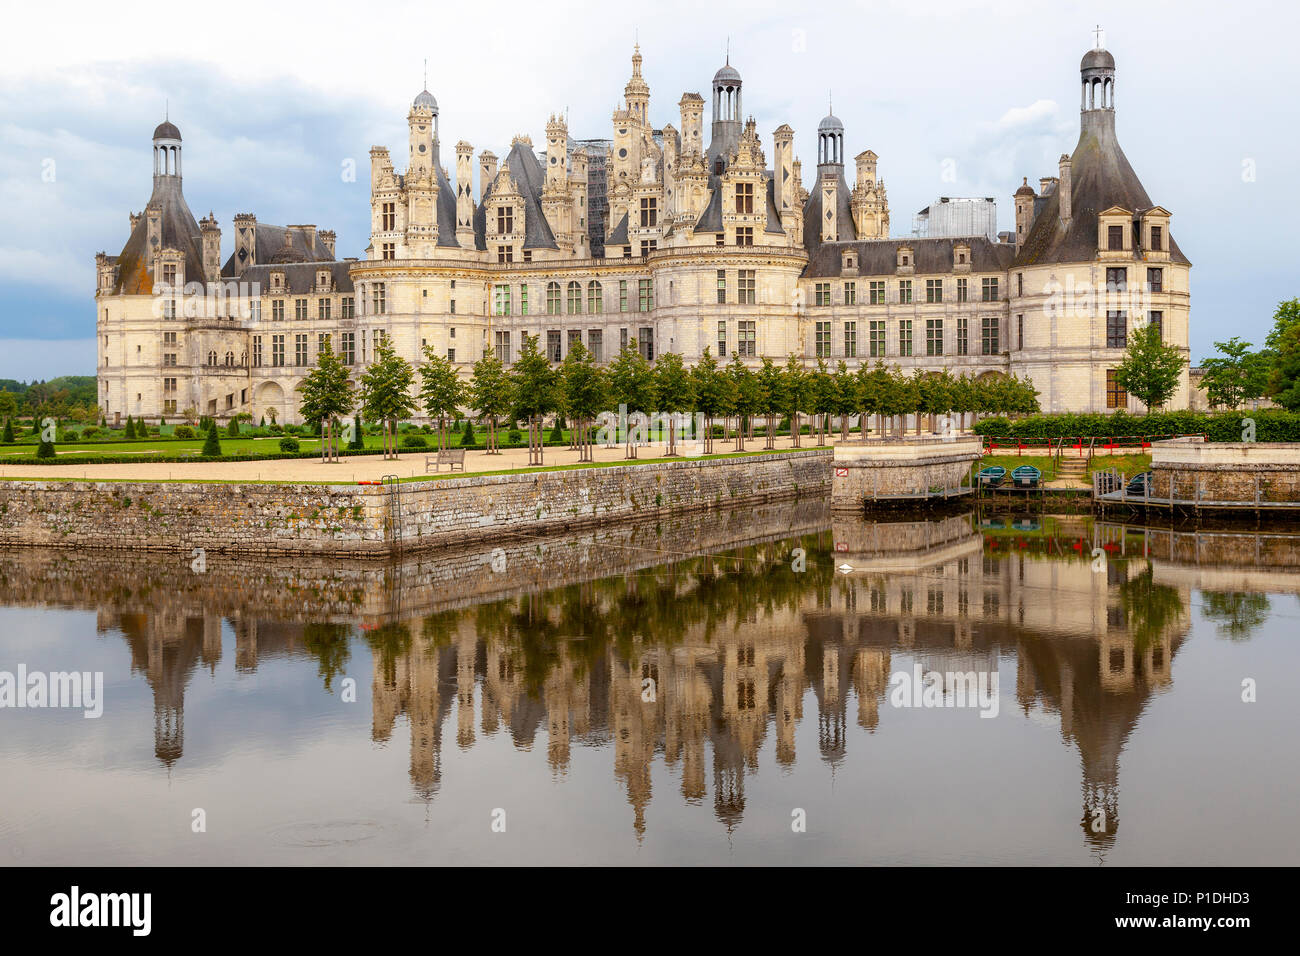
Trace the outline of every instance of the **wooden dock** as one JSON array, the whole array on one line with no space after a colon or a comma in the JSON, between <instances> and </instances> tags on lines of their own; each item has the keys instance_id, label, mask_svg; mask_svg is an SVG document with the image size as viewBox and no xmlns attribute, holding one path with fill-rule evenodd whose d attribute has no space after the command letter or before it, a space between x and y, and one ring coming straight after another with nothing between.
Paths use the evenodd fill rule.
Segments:
<instances>
[{"instance_id":1,"label":"wooden dock","mask_svg":"<svg viewBox=\"0 0 1300 956\"><path fill-rule=\"evenodd\" d=\"M1138 495L1127 493L1128 477L1113 471L1093 473L1093 501L1104 511L1106 507L1116 505L1138 510L1152 509L1156 510L1206 512L1212 511L1270 513L1300 511L1300 501L1276 501L1263 498L1260 479L1254 478L1253 493L1250 499L1230 500L1214 499L1206 496L1200 479L1196 480L1188 495L1159 497L1151 495L1149 482L1144 485L1144 494ZM1177 484L1170 490L1178 492Z\"/></svg>"}]
</instances>

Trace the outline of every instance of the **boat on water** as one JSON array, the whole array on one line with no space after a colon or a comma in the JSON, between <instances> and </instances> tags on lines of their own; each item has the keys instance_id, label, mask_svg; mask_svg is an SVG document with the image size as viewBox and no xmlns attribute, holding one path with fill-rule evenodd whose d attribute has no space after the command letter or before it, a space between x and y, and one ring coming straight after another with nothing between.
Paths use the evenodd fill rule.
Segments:
<instances>
[{"instance_id":1,"label":"boat on water","mask_svg":"<svg viewBox=\"0 0 1300 956\"><path fill-rule=\"evenodd\" d=\"M992 466L982 469L979 473L979 480L981 484L988 485L994 487L1001 485L1006 475L1006 469L1001 466Z\"/></svg>"}]
</instances>

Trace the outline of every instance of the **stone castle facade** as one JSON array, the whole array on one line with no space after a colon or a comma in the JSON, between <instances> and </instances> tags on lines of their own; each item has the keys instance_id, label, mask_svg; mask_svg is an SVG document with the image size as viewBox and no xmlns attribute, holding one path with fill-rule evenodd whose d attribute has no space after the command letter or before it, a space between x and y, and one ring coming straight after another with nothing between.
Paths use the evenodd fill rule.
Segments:
<instances>
[{"instance_id":1,"label":"stone castle facade","mask_svg":"<svg viewBox=\"0 0 1300 956\"><path fill-rule=\"evenodd\" d=\"M632 346L649 358L670 350L693 364L707 348L721 360L802 357L808 362L885 363L912 370L1029 376L1046 411L1142 410L1111 379L1133 328L1158 321L1166 342L1187 350L1190 264L1169 235L1170 213L1151 202L1115 137L1115 60L1106 50L1089 50L1081 65L1081 136L1072 156L1062 155L1058 175L1015 190L1015 231L998 237L890 238L890 202L870 149L855 155L852 186L846 174L843 124L832 114L818 124L816 179L806 188L791 126L773 131L768 155L753 120L742 118L742 76L727 62L712 78L711 105L691 91L678 101L680 128L653 125L639 47L608 139L574 140L562 115L549 117L542 149L521 133L501 160L487 149L478 154L479 193L474 196L474 148L463 140L454 145L455 186L442 159L438 103L426 89L410 105L405 172L399 172L387 147L371 149L371 238L363 259L336 259L334 233L309 225L274 226L242 213L233 222L234 250L222 264L220 227L211 215L196 222L181 191L181 132L167 121L154 132L153 192L119 256L97 255L98 374L101 406L110 420L202 414L298 421L296 390L325 341L359 372L384 336L413 364L429 345L466 373L490 346L509 364L531 334L557 363L579 340L603 363ZM1187 406L1186 371L1172 407Z\"/></svg>"}]
</instances>

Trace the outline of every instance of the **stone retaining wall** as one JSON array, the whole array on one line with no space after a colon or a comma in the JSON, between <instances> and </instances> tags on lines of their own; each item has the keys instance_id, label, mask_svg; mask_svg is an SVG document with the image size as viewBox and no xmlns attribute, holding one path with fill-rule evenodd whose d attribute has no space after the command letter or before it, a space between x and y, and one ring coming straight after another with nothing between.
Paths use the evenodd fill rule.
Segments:
<instances>
[{"instance_id":1,"label":"stone retaining wall","mask_svg":"<svg viewBox=\"0 0 1300 956\"><path fill-rule=\"evenodd\" d=\"M194 549L251 553L354 553L380 556L392 553L396 536L404 549L414 550L561 531L648 516L808 496L826 497L830 487L830 451L814 450L717 459L704 459L400 483L394 523L394 497L387 487L372 485L289 485L180 482L0 481L0 545L188 551Z\"/></svg>"},{"instance_id":2,"label":"stone retaining wall","mask_svg":"<svg viewBox=\"0 0 1300 956\"><path fill-rule=\"evenodd\" d=\"M834 451L831 509L840 512L859 512L876 497L912 496L920 499L937 489L953 489L968 482L971 465L981 457L981 442L979 438L963 437L948 441L940 439L906 440L838 445Z\"/></svg>"},{"instance_id":3,"label":"stone retaining wall","mask_svg":"<svg viewBox=\"0 0 1300 956\"><path fill-rule=\"evenodd\" d=\"M1300 443L1207 443L1197 437L1157 442L1152 445L1152 497L1227 502L1254 502L1258 488L1259 500L1265 502L1300 502Z\"/></svg>"}]
</instances>

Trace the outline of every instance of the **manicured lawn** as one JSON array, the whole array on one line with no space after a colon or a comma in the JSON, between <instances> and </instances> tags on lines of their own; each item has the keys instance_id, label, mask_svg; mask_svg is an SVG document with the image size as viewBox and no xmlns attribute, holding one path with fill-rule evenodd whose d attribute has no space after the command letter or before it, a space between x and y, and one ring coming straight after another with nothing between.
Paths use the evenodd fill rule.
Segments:
<instances>
[{"instance_id":1,"label":"manicured lawn","mask_svg":"<svg viewBox=\"0 0 1300 956\"><path fill-rule=\"evenodd\" d=\"M205 440L201 437L190 440L168 440L148 439L116 442L55 443L57 455L110 455L139 456L143 461L158 455L166 456L199 455ZM222 453L245 455L280 454L279 443L281 436L264 438L221 438ZM5 446L0 452L0 457L31 457L35 452L35 444ZM319 440L298 438L301 452L319 448ZM379 447L377 437L374 446Z\"/></svg>"},{"instance_id":2,"label":"manicured lawn","mask_svg":"<svg viewBox=\"0 0 1300 956\"><path fill-rule=\"evenodd\" d=\"M1098 471L1106 471L1113 468L1131 478L1140 473L1149 470L1151 466L1151 454L1138 454L1136 455L1094 456L1088 467L1089 474Z\"/></svg>"}]
</instances>

